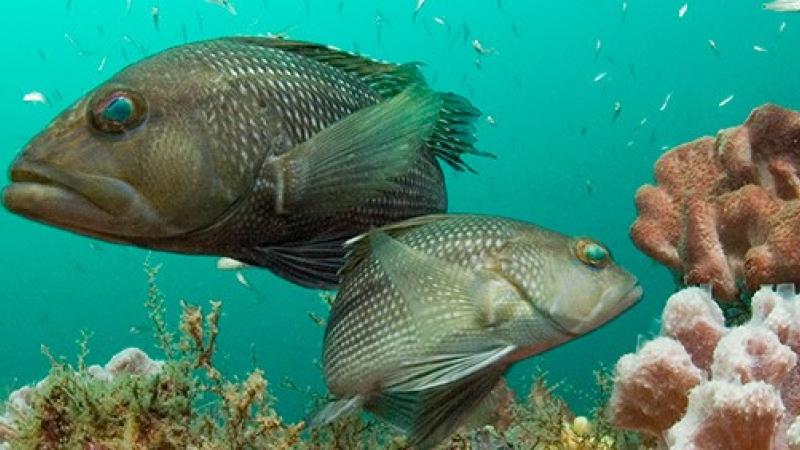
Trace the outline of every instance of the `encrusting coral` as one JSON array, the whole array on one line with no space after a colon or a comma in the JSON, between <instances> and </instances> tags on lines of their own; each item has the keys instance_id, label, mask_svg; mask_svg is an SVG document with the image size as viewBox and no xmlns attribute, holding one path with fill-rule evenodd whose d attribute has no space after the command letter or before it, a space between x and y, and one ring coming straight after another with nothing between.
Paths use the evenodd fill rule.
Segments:
<instances>
[{"instance_id":1,"label":"encrusting coral","mask_svg":"<svg viewBox=\"0 0 800 450\"><path fill-rule=\"evenodd\" d=\"M800 410L800 298L794 291L793 285L779 285L776 292L768 287L761 288L752 298L753 317L746 324L731 328L725 327L722 312L706 289L694 287L677 292L667 301L662 318L662 336L648 342L635 353L623 356L616 364L614 386L609 408L613 422L620 427L646 432L658 438L671 449L714 450L800 450L800 423L795 423Z\"/></svg>"},{"instance_id":2,"label":"encrusting coral","mask_svg":"<svg viewBox=\"0 0 800 450\"><path fill-rule=\"evenodd\" d=\"M705 137L680 146L664 154L655 165L656 186L644 185L636 193L636 204L639 215L630 232L632 239L641 250L682 276L684 285L711 284L717 299L726 301L735 300L742 294L742 284L751 293L763 284L800 282L800 149L800 114L772 105L766 105L754 110L742 126L720 131L715 138Z\"/></svg>"},{"instance_id":3,"label":"encrusting coral","mask_svg":"<svg viewBox=\"0 0 800 450\"><path fill-rule=\"evenodd\" d=\"M361 415L349 416L324 427L306 430L304 423L285 423L273 409L267 381L260 370L252 371L243 382L227 381L213 363L221 314L221 304L213 301L207 314L199 307L183 303L179 333L170 332L166 324L164 306L166 301L154 282L159 268L146 265L148 280L147 305L164 361L153 360L142 350L131 347L118 353L104 366L84 364L88 353L88 335L81 340L81 349L75 366L54 358L44 349L52 364L51 372L43 381L12 392L0 420L0 449L83 449L87 450L146 449L296 449L303 450L384 448L398 450L410 448L402 436L382 423ZM537 377L525 401L518 402L509 388L493 410L483 411L482 418L491 423L474 430L461 430L438 448L447 450L488 449L588 450L639 450L652 448L647 439L635 433L614 429L603 413L610 388L610 377L598 375L600 390L592 418L574 415L564 402L555 397L541 375ZM322 295L329 302L332 297Z\"/></svg>"}]
</instances>

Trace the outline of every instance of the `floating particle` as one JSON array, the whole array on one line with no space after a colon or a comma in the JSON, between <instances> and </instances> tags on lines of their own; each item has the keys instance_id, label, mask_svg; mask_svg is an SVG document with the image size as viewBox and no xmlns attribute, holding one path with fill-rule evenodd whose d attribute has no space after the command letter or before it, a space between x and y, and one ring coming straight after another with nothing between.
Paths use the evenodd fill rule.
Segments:
<instances>
[{"instance_id":1,"label":"floating particle","mask_svg":"<svg viewBox=\"0 0 800 450\"><path fill-rule=\"evenodd\" d=\"M683 18L686 13L688 9L688 3L686 3L682 6L681 6L678 12L678 16L679 18Z\"/></svg>"},{"instance_id":2,"label":"floating particle","mask_svg":"<svg viewBox=\"0 0 800 450\"><path fill-rule=\"evenodd\" d=\"M667 108L671 99L672 93L673 92L671 92L667 94L662 104L658 110L662 112L665 111Z\"/></svg>"},{"instance_id":3,"label":"floating particle","mask_svg":"<svg viewBox=\"0 0 800 450\"><path fill-rule=\"evenodd\" d=\"M595 43L595 47L594 48L595 52L594 56L595 60L597 60L602 49L602 43L601 39L597 38Z\"/></svg>"},{"instance_id":4,"label":"floating particle","mask_svg":"<svg viewBox=\"0 0 800 450\"><path fill-rule=\"evenodd\" d=\"M216 268L220 270L240 270L249 267L246 263L227 257L223 257L218 260L216 264Z\"/></svg>"},{"instance_id":5,"label":"floating particle","mask_svg":"<svg viewBox=\"0 0 800 450\"><path fill-rule=\"evenodd\" d=\"M632 140L631 140L626 143L626 147L630 148L631 147L634 145L634 141Z\"/></svg>"},{"instance_id":6,"label":"floating particle","mask_svg":"<svg viewBox=\"0 0 800 450\"><path fill-rule=\"evenodd\" d=\"M648 119L649 118L646 117L642 118L639 124L641 126L645 125L647 123Z\"/></svg>"},{"instance_id":7,"label":"floating particle","mask_svg":"<svg viewBox=\"0 0 800 450\"><path fill-rule=\"evenodd\" d=\"M754 45L753 48L754 51L762 53L765 52L767 52L767 49L763 47L758 45Z\"/></svg>"},{"instance_id":8,"label":"floating particle","mask_svg":"<svg viewBox=\"0 0 800 450\"><path fill-rule=\"evenodd\" d=\"M729 96L720 101L718 106L721 107L723 107L729 103L734 99L734 95L729 95Z\"/></svg>"},{"instance_id":9,"label":"floating particle","mask_svg":"<svg viewBox=\"0 0 800 450\"><path fill-rule=\"evenodd\" d=\"M779 33L783 33L785 31L787 23L784 21L783 20L779 26Z\"/></svg>"},{"instance_id":10,"label":"floating particle","mask_svg":"<svg viewBox=\"0 0 800 450\"><path fill-rule=\"evenodd\" d=\"M612 122L617 120L620 115L622 110L622 106L621 102L617 101L614 104L612 119Z\"/></svg>"},{"instance_id":11,"label":"floating particle","mask_svg":"<svg viewBox=\"0 0 800 450\"><path fill-rule=\"evenodd\" d=\"M762 5L766 9L778 12L800 12L800 0L776 0Z\"/></svg>"},{"instance_id":12,"label":"floating particle","mask_svg":"<svg viewBox=\"0 0 800 450\"><path fill-rule=\"evenodd\" d=\"M593 79L594 82L599 82L603 80L607 76L607 72L600 72L602 73L598 73Z\"/></svg>"},{"instance_id":13,"label":"floating particle","mask_svg":"<svg viewBox=\"0 0 800 450\"><path fill-rule=\"evenodd\" d=\"M27 103L31 103L46 104L47 100L45 96L42 92L36 91L32 91L27 93L23 96L23 101Z\"/></svg>"}]
</instances>

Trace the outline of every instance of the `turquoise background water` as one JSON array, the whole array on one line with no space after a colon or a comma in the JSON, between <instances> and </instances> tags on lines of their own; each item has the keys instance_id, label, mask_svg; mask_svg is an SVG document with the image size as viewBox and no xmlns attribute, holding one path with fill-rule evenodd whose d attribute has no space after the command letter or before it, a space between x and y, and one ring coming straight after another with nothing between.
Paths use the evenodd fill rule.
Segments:
<instances>
[{"instance_id":1,"label":"turquoise background water","mask_svg":"<svg viewBox=\"0 0 800 450\"><path fill-rule=\"evenodd\" d=\"M288 32L290 37L321 42L395 62L421 61L434 87L466 95L497 123L479 122L479 147L497 154L498 160L469 159L480 175L447 172L452 211L488 213L523 219L567 233L591 235L608 243L618 261L639 277L646 293L640 304L599 331L514 367L508 377L514 387L525 389L536 364L548 372L551 382L564 382L563 392L578 411L586 408L593 385L592 371L635 349L640 340L657 332L659 311L673 287L670 274L637 251L626 234L635 214L632 197L637 186L652 180L652 165L665 148L742 122L751 109L767 101L800 108L800 57L800 16L763 11L758 1L705 0L690 2L685 17L677 17L683 1L630 1L624 18L620 0L588 0L571 2L430 0L413 22L414 0L356 1L320 1L234 0L238 16L202 0L133 0L127 14L125 0L70 0L42 0L8 4L0 17L3 66L0 83L0 166L7 167L21 147L65 106L127 64L165 48L190 40L237 34ZM92 330L90 362L104 362L122 347L137 346L153 351L145 308L145 278L141 268L148 251L99 242L25 220L0 209L0 392L42 378L49 366L39 347L46 343L55 354L75 355L80 329ZM323 330L308 319L308 311L325 316L325 309L316 292L295 287L262 270L245 273L261 295L241 287L232 274L216 271L214 258L153 253L153 262L164 263L159 282L169 299L170 320L176 321L180 298L201 304L210 299L223 299L225 312L218 364L227 375L244 374L255 362L266 370L281 413L294 420L301 417L309 400L308 391L323 392L324 386L314 359L319 358ZM462 38L464 25L484 46L498 50L476 65L477 53ZM39 90L51 100L49 105L23 103L24 93ZM151 6L160 8L159 30L154 29ZM615 101L623 105L618 120L612 120ZM717 104L731 94L736 97L722 109ZM668 93L673 94L665 111L658 111ZM711 50L707 40L717 41L718 54ZM602 71L608 75L598 83L592 80ZM433 17L441 17L448 26L437 24ZM754 44L768 50L756 53Z\"/></svg>"}]
</instances>

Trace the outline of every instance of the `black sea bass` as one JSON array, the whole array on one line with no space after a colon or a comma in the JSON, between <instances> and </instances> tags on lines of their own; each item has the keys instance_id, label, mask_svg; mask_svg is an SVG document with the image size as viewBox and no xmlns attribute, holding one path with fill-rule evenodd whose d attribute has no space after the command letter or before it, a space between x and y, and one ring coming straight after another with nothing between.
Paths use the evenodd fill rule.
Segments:
<instances>
[{"instance_id":1,"label":"black sea bass","mask_svg":"<svg viewBox=\"0 0 800 450\"><path fill-rule=\"evenodd\" d=\"M489 411L503 374L511 364L586 333L614 318L642 296L635 277L615 264L607 248L590 238L573 238L510 219L465 215L435 215L416 218L371 232L353 243L352 257L343 271L342 285L333 306L325 335L323 364L327 387L340 399L324 408L315 419L316 424L327 422L363 407L409 433L411 443L422 449L435 445L461 425L475 420L477 411Z\"/></svg>"},{"instance_id":2,"label":"black sea bass","mask_svg":"<svg viewBox=\"0 0 800 450\"><path fill-rule=\"evenodd\" d=\"M266 267L289 280L309 287L335 287L343 260L342 242L372 227L446 209L446 193L438 157L459 171L467 167L460 156L474 152L474 121L479 112L458 95L432 92L414 66L381 63L315 44L269 38L225 38L172 48L124 69L60 115L24 149L11 168L11 184L3 193L5 207L32 219L105 240L170 251L227 256L249 264Z\"/></svg>"}]
</instances>

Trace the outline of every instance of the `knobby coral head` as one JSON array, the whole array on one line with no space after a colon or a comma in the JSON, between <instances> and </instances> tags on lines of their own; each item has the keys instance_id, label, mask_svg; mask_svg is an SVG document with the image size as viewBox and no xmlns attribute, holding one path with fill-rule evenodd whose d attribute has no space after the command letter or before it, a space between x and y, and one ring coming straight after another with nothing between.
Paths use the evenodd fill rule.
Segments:
<instances>
[{"instance_id":1,"label":"knobby coral head","mask_svg":"<svg viewBox=\"0 0 800 450\"><path fill-rule=\"evenodd\" d=\"M739 297L741 284L753 293L760 285L788 282L800 283L800 140L800 113L771 105L764 105L754 110L744 125L720 131L716 137L705 137L682 145L664 154L657 162L655 168L655 185L644 185L636 192L636 205L639 215L630 231L631 238L640 249L681 276L686 285L710 284L719 300L732 300Z\"/></svg>"}]
</instances>

